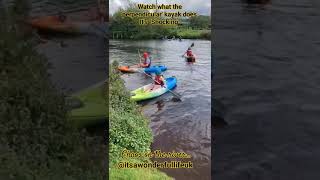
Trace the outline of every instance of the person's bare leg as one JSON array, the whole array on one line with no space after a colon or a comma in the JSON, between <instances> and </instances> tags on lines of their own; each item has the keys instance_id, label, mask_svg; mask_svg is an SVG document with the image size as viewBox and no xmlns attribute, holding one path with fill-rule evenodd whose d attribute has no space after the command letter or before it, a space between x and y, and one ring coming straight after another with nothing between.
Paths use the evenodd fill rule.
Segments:
<instances>
[{"instance_id":1,"label":"person's bare leg","mask_svg":"<svg viewBox=\"0 0 320 180\"><path fill-rule=\"evenodd\" d=\"M155 90L161 87L161 85L154 85L153 90Z\"/></svg>"}]
</instances>

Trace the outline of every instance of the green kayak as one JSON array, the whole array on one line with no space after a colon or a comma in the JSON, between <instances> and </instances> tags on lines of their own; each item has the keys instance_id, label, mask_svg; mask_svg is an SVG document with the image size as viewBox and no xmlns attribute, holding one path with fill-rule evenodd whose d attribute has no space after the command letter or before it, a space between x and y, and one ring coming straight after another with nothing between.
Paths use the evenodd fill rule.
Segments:
<instances>
[{"instance_id":1,"label":"green kayak","mask_svg":"<svg viewBox=\"0 0 320 180\"><path fill-rule=\"evenodd\" d=\"M71 107L72 108L69 113L69 118L76 127L84 127L93 125L105 122L107 117L107 112L106 99L103 94L104 90L103 85L99 85L83 90L78 93L72 95L69 100L69 104L72 104Z\"/></svg>"},{"instance_id":2,"label":"green kayak","mask_svg":"<svg viewBox=\"0 0 320 180\"><path fill-rule=\"evenodd\" d=\"M166 78L165 85L166 86L154 89L153 88L153 83L146 85L133 91L131 91L131 99L134 101L141 101L151 99L160 96L165 93L172 89L176 86L177 82L176 76L175 78L174 76L172 77Z\"/></svg>"}]
</instances>

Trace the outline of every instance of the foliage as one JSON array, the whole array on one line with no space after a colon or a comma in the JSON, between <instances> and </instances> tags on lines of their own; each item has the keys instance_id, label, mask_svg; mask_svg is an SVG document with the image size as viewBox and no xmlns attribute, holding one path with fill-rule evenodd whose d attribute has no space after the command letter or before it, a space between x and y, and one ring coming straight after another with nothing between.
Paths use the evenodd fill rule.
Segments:
<instances>
[{"instance_id":1,"label":"foliage","mask_svg":"<svg viewBox=\"0 0 320 180\"><path fill-rule=\"evenodd\" d=\"M208 29L210 25L211 21L211 20L210 16L205 16L201 15L199 16L194 16L189 19L190 23L190 25L192 28L199 29Z\"/></svg>"},{"instance_id":2,"label":"foliage","mask_svg":"<svg viewBox=\"0 0 320 180\"><path fill-rule=\"evenodd\" d=\"M49 64L44 56L38 54L31 39L27 38L22 38L21 31L18 27L22 26L8 17L15 17L9 14L1 18L5 21L0 27L0 65L1 69L0 74L0 140L0 179L19 179L23 180L52 179L102 179L103 175L103 170L100 165L101 161L97 160L90 152L94 148L102 154L102 146L98 145L99 138L89 137L83 132L80 132L67 123L67 113L64 95L59 93L52 84L48 72Z\"/></svg>"},{"instance_id":3,"label":"foliage","mask_svg":"<svg viewBox=\"0 0 320 180\"><path fill-rule=\"evenodd\" d=\"M150 151L150 147L152 140L152 136L150 128L148 126L148 120L143 117L136 103L130 100L130 95L128 91L126 91L124 84L117 69L118 64L116 61L110 66L109 75L109 145L109 166L111 167L109 171L109 178L123 180L131 179L135 180L142 179L150 180L171 179L163 173L155 169L118 169L115 164L123 160L127 161L142 162L150 162L150 160L146 158L137 158L123 159L121 156L121 152L125 149L135 152L146 152Z\"/></svg>"},{"instance_id":4,"label":"foliage","mask_svg":"<svg viewBox=\"0 0 320 180\"><path fill-rule=\"evenodd\" d=\"M179 29L179 31L177 33L178 36L184 39L210 39L211 37L211 31L209 30L200 30L184 29Z\"/></svg>"},{"instance_id":5,"label":"foliage","mask_svg":"<svg viewBox=\"0 0 320 180\"><path fill-rule=\"evenodd\" d=\"M150 146L152 141L152 136L151 131L148 126L148 121L141 114L138 110L138 106L134 102L130 100L130 95L125 89L124 84L120 77L119 73L116 69L117 65L114 63L110 68L109 83L109 125L109 155L111 162L111 167L114 162L120 158L120 152L124 149L126 149L138 152L145 152L150 150Z\"/></svg>"},{"instance_id":6,"label":"foliage","mask_svg":"<svg viewBox=\"0 0 320 180\"><path fill-rule=\"evenodd\" d=\"M120 9L112 16L112 20L110 26L110 30L114 32L117 31L125 31L124 38L131 39L158 39L164 36L164 35L168 35L170 32L169 28L167 26L153 25L139 25L139 18L131 17L124 17L123 12L133 13L134 12L143 12L147 10L142 10L138 9L134 3L132 3L125 9ZM147 17L143 19L149 19L152 17Z\"/></svg>"}]
</instances>

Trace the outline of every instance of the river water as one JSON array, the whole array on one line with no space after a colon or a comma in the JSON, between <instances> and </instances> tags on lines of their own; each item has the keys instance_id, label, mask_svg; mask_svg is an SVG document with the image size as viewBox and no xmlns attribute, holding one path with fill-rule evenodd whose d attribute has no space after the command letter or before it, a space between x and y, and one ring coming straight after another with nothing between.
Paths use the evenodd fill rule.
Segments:
<instances>
[{"instance_id":1,"label":"river water","mask_svg":"<svg viewBox=\"0 0 320 180\"><path fill-rule=\"evenodd\" d=\"M185 40L181 41L175 40L171 41L161 40L137 41L122 41L110 40L110 61L116 60L123 65L137 64L139 62L138 57L138 49L151 51L153 59L153 65L158 64L166 65L168 69L164 74L165 77L176 76L178 82L174 92L182 95L182 102L177 102L171 93L167 93L157 98L141 103L144 115L148 117L151 121L150 125L152 129L154 137L154 141L152 145L152 150L160 150L164 152L185 152L193 156L194 169L183 169L163 170L169 175L179 180L196 179L210 179L211 157L211 59L211 42L202 40ZM133 90L147 84L153 82L148 76L138 73L133 74L125 74L121 76L126 81L126 86L129 90ZM195 45L193 51L198 57L196 64L187 64L181 56L193 41ZM165 159L169 161L173 159Z\"/></svg>"},{"instance_id":2,"label":"river water","mask_svg":"<svg viewBox=\"0 0 320 180\"><path fill-rule=\"evenodd\" d=\"M320 101L320 76L319 72L320 64L319 58L320 52L319 14L320 2L316 0L291 1L287 0L272 0L264 5L250 5L239 0L222 0L214 2L214 23L216 56L213 95L226 106L227 110L224 120L229 124L223 128L214 128L213 161L213 179L221 180L264 179L269 180L292 179L320 179L319 167L320 157Z\"/></svg>"},{"instance_id":3,"label":"river water","mask_svg":"<svg viewBox=\"0 0 320 180\"><path fill-rule=\"evenodd\" d=\"M40 34L41 37L47 40L47 43L38 44L38 52L46 56L51 66L50 71L51 77L55 85L69 94L83 89L105 80L107 77L107 71L106 64L107 60L106 47L107 42L103 37L101 31L93 28L87 35L79 36L63 36L59 34ZM67 16L74 20L86 21L94 16L94 10L97 6L97 0L28 0L31 6L30 15L32 17L44 16L58 13L60 11L65 12ZM14 1L12 0L3 0L0 5L8 6ZM100 28L105 28L102 24Z\"/></svg>"}]
</instances>

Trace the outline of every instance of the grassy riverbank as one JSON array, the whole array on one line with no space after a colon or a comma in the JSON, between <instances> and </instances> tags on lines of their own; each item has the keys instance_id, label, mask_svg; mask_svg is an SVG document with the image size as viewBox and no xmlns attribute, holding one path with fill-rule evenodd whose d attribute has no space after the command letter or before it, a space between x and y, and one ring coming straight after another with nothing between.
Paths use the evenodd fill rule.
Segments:
<instances>
[{"instance_id":1,"label":"grassy riverbank","mask_svg":"<svg viewBox=\"0 0 320 180\"><path fill-rule=\"evenodd\" d=\"M170 38L168 39L175 37L175 38L190 39L205 39L210 40L211 38L211 30L205 30L186 28L166 28L148 27L150 28L145 28L144 30L136 32L124 32L120 38L121 39L143 40L152 39L161 39L165 37ZM117 39L116 35L114 38Z\"/></svg>"},{"instance_id":2,"label":"grassy riverbank","mask_svg":"<svg viewBox=\"0 0 320 180\"><path fill-rule=\"evenodd\" d=\"M176 34L177 34L177 37L181 37L183 39L205 39L210 40L211 38L211 30L201 30L185 29L179 29Z\"/></svg>"},{"instance_id":3,"label":"grassy riverbank","mask_svg":"<svg viewBox=\"0 0 320 180\"><path fill-rule=\"evenodd\" d=\"M165 174L155 169L121 169L117 168L117 163L122 162L150 162L150 159L142 158L135 158L125 159L121 156L121 152L125 149L136 152L146 152L150 151L150 147L152 140L152 135L151 130L149 127L149 121L144 117L142 115L136 103L130 100L130 94L126 89L118 71L115 69L118 65L115 61L110 68L109 81L109 157L109 179L138 180L142 179L149 180L162 180L171 179Z\"/></svg>"}]
</instances>

